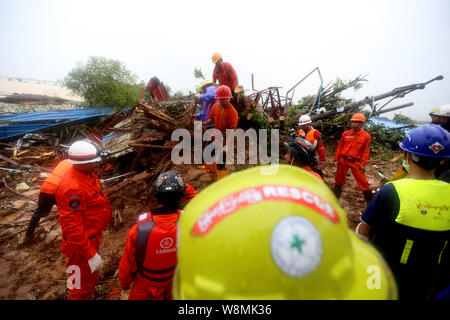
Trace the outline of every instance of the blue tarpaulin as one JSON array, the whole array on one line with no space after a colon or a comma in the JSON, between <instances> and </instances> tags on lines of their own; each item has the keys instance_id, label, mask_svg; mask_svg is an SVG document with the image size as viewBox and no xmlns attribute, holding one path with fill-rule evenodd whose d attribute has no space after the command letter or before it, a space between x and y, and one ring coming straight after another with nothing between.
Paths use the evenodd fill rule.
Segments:
<instances>
[{"instance_id":1,"label":"blue tarpaulin","mask_svg":"<svg viewBox=\"0 0 450 320\"><path fill-rule=\"evenodd\" d=\"M23 113L7 115L0 115L0 122L9 122L20 123L27 122L48 121L65 120L69 120L80 119L85 117L102 116L111 114L114 111L110 108L104 107L98 108L85 108L81 109L59 110L55 110L39 112L35 112Z\"/></svg>"},{"instance_id":2,"label":"blue tarpaulin","mask_svg":"<svg viewBox=\"0 0 450 320\"><path fill-rule=\"evenodd\" d=\"M40 112L35 112L7 115L0 115L0 140L24 135L27 133L35 132L63 127L85 122L100 117L112 114L113 110L112 108L103 107L99 108L89 108L65 110L56 110Z\"/></svg>"},{"instance_id":3,"label":"blue tarpaulin","mask_svg":"<svg viewBox=\"0 0 450 320\"><path fill-rule=\"evenodd\" d=\"M403 127L409 126L409 124L403 123L397 123L393 121L390 120L373 117L372 117L369 119L371 123L375 125L379 125L383 126L387 128L402 128L403 132L406 134L411 130L413 129L411 128L403 128Z\"/></svg>"}]
</instances>

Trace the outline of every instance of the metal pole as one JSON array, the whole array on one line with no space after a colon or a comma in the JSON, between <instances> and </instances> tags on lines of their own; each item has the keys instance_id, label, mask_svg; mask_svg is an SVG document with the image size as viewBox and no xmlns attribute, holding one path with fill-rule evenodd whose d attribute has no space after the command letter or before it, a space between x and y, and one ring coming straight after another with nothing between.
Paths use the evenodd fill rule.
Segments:
<instances>
[{"instance_id":1,"label":"metal pole","mask_svg":"<svg viewBox=\"0 0 450 320\"><path fill-rule=\"evenodd\" d=\"M344 106L342 112L345 112L357 107L367 104L371 103L372 101L376 101L384 99L388 97L396 95L399 97L403 97L407 94L413 91L420 89L424 89L426 85L434 81L443 79L443 76L438 76L424 83L418 84L414 84L407 86L396 88L394 90L372 97L366 97L362 100L350 103ZM316 115L310 118L314 121L326 118L337 113L338 113L336 108L335 110L331 110L322 114Z\"/></svg>"},{"instance_id":2,"label":"metal pole","mask_svg":"<svg viewBox=\"0 0 450 320\"><path fill-rule=\"evenodd\" d=\"M414 105L414 104L415 103L412 102L408 103L393 107L380 111L375 112L373 115L378 115L384 113L385 113L396 110L408 107Z\"/></svg>"}]
</instances>

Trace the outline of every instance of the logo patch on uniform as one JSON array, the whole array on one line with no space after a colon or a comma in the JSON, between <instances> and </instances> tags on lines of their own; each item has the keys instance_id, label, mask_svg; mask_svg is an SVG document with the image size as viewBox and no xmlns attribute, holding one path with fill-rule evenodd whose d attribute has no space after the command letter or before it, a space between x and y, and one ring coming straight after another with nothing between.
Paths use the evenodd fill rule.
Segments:
<instances>
[{"instance_id":1,"label":"logo patch on uniform","mask_svg":"<svg viewBox=\"0 0 450 320\"><path fill-rule=\"evenodd\" d=\"M171 247L173 243L173 239L169 237L165 237L167 238L162 239L160 243L161 248L166 249Z\"/></svg>"},{"instance_id":2,"label":"logo patch on uniform","mask_svg":"<svg viewBox=\"0 0 450 320\"><path fill-rule=\"evenodd\" d=\"M437 154L445 148L438 142L436 142L430 146L428 147L436 154Z\"/></svg>"},{"instance_id":3,"label":"logo patch on uniform","mask_svg":"<svg viewBox=\"0 0 450 320\"><path fill-rule=\"evenodd\" d=\"M73 199L69 201L69 206L71 210L75 211L79 209L80 205L80 199Z\"/></svg>"},{"instance_id":4,"label":"logo patch on uniform","mask_svg":"<svg viewBox=\"0 0 450 320\"><path fill-rule=\"evenodd\" d=\"M271 240L271 253L276 265L285 273L293 277L302 277L314 271L321 261L322 251L322 241L319 233L313 224L308 220L302 217L296 216L289 216L282 219L275 227L272 233Z\"/></svg>"}]
</instances>

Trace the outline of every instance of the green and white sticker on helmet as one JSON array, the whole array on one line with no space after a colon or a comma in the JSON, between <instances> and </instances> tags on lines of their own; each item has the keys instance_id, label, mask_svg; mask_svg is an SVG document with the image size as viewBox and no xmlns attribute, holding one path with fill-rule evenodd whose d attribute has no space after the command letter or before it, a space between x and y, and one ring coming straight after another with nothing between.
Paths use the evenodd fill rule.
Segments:
<instances>
[{"instance_id":1,"label":"green and white sticker on helmet","mask_svg":"<svg viewBox=\"0 0 450 320\"><path fill-rule=\"evenodd\" d=\"M296 216L289 216L284 218L277 224L273 230L271 238L271 250L272 256L277 266L285 273L293 277L302 277L314 271L321 261L322 253L322 241L319 233L313 224L308 220L302 217Z\"/></svg>"}]
</instances>

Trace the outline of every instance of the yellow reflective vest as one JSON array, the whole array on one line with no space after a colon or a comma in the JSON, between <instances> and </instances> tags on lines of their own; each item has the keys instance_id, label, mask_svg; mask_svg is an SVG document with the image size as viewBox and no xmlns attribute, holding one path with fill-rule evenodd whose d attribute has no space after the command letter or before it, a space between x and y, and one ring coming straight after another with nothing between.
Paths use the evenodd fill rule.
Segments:
<instances>
[{"instance_id":1,"label":"yellow reflective vest","mask_svg":"<svg viewBox=\"0 0 450 320\"><path fill-rule=\"evenodd\" d=\"M399 197L400 203L399 212L395 220L399 224L419 229L433 231L446 231L450 230L450 184L439 180L426 180L406 178L390 182L394 185Z\"/></svg>"}]
</instances>

